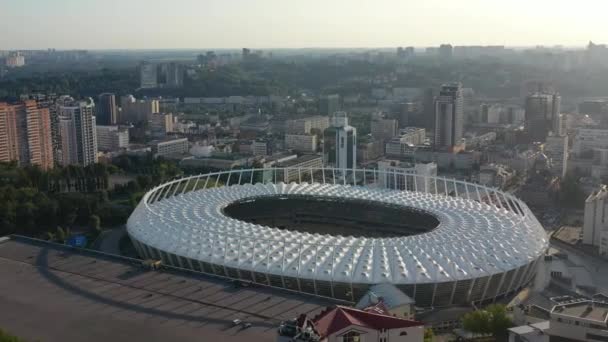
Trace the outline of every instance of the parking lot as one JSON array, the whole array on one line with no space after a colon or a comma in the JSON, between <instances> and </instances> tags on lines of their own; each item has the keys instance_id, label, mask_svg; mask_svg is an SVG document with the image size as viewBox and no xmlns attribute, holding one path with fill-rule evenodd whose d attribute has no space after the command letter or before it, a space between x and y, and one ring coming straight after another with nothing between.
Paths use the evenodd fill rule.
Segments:
<instances>
[{"instance_id":1,"label":"parking lot","mask_svg":"<svg viewBox=\"0 0 608 342\"><path fill-rule=\"evenodd\" d=\"M332 303L326 300L264 288L236 287L231 281L177 272L149 271L119 259L86 253L79 253L56 246L18 239L0 242L0 327L27 339L43 341L131 341L135 340L158 341L176 340L187 341L208 341L212 338L221 338L222 342L239 341L273 341L276 337L276 329L281 320L293 318L302 313L313 315ZM233 325L235 319L252 326Z\"/></svg>"}]
</instances>

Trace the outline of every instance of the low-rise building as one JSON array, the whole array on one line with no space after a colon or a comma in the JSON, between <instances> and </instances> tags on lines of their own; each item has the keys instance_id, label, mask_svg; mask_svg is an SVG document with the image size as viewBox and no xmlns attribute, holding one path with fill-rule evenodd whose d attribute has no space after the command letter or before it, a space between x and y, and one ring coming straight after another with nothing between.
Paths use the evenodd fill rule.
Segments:
<instances>
[{"instance_id":1,"label":"low-rise building","mask_svg":"<svg viewBox=\"0 0 608 342\"><path fill-rule=\"evenodd\" d=\"M182 155L188 153L189 149L188 138L179 138L177 139L172 139L158 140L150 142L152 152L155 157L162 157L177 156Z\"/></svg>"},{"instance_id":2,"label":"low-rise building","mask_svg":"<svg viewBox=\"0 0 608 342\"><path fill-rule=\"evenodd\" d=\"M424 323L416 321L393 316L381 306L374 306L361 310L339 305L332 308L328 308L310 320L306 315L302 315L296 320L282 323L279 329L279 341L308 341L331 342L353 342L357 341L378 342L422 342L424 338ZM285 336L289 339L281 339Z\"/></svg>"},{"instance_id":3,"label":"low-rise building","mask_svg":"<svg viewBox=\"0 0 608 342\"><path fill-rule=\"evenodd\" d=\"M266 140L253 140L251 144L251 153L255 156L262 156L269 155L270 149L269 142Z\"/></svg>"},{"instance_id":4,"label":"low-rise building","mask_svg":"<svg viewBox=\"0 0 608 342\"><path fill-rule=\"evenodd\" d=\"M288 160L281 163L277 164L277 167L282 168L286 168L283 174L283 182L288 183L292 181L298 181L302 177L302 173L307 173L307 177L311 178L310 177L310 170L322 169L323 165L323 160L321 156L315 155L303 155L303 156L293 159Z\"/></svg>"},{"instance_id":5,"label":"low-rise building","mask_svg":"<svg viewBox=\"0 0 608 342\"><path fill-rule=\"evenodd\" d=\"M128 128L121 127L117 126L100 126L96 126L97 141L97 145L98 151L107 152L112 152L121 150L129 147L129 133Z\"/></svg>"},{"instance_id":6,"label":"low-rise building","mask_svg":"<svg viewBox=\"0 0 608 342\"><path fill-rule=\"evenodd\" d=\"M554 306L551 312L550 328L546 331L550 337L550 341L608 341L608 303L602 301L588 300L580 300L573 303L568 303Z\"/></svg>"},{"instance_id":7,"label":"low-rise building","mask_svg":"<svg viewBox=\"0 0 608 342\"><path fill-rule=\"evenodd\" d=\"M437 176L437 164L433 163L419 163L417 164L402 162L394 160L384 160L378 162L379 178L379 185L385 188L392 189L407 190L421 192L434 192L436 187L435 180L432 176Z\"/></svg>"},{"instance_id":8,"label":"low-rise building","mask_svg":"<svg viewBox=\"0 0 608 342\"><path fill-rule=\"evenodd\" d=\"M426 139L426 133L424 128L408 127L399 131L399 135L393 138L386 143L385 151L387 156L396 157L401 157L406 156L411 146L416 146L424 144Z\"/></svg>"},{"instance_id":9,"label":"low-rise building","mask_svg":"<svg viewBox=\"0 0 608 342\"><path fill-rule=\"evenodd\" d=\"M546 332L549 328L549 321L544 321L542 322L514 327L508 329L509 333L509 342L549 342L550 339Z\"/></svg>"},{"instance_id":10,"label":"low-rise building","mask_svg":"<svg viewBox=\"0 0 608 342\"><path fill-rule=\"evenodd\" d=\"M308 134L285 134L285 148L290 149L300 152L315 152L317 149L317 136Z\"/></svg>"}]
</instances>

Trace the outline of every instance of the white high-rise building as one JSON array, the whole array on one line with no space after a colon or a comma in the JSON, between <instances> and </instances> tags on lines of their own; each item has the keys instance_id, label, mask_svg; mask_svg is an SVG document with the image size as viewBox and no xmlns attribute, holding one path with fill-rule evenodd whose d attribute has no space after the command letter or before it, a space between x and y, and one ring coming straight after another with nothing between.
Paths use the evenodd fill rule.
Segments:
<instances>
[{"instance_id":1,"label":"white high-rise building","mask_svg":"<svg viewBox=\"0 0 608 342\"><path fill-rule=\"evenodd\" d=\"M332 118L332 126L326 129L324 133L323 153L324 159L324 164L332 166L342 169L351 169L356 167L357 163L357 133L356 129L348 124L348 119L345 112L337 112Z\"/></svg>"},{"instance_id":2,"label":"white high-rise building","mask_svg":"<svg viewBox=\"0 0 608 342\"><path fill-rule=\"evenodd\" d=\"M450 149L461 144L463 135L464 98L462 91L462 85L459 83L442 85L439 95L435 100L435 144L436 148L446 148Z\"/></svg>"},{"instance_id":3,"label":"white high-rise building","mask_svg":"<svg viewBox=\"0 0 608 342\"><path fill-rule=\"evenodd\" d=\"M554 174L559 176L563 178L566 174L567 169L568 153L568 136L557 136L552 135L548 136L544 147L544 151L547 156L551 159L552 168Z\"/></svg>"},{"instance_id":4,"label":"white high-rise building","mask_svg":"<svg viewBox=\"0 0 608 342\"><path fill-rule=\"evenodd\" d=\"M608 194L608 190L606 186L601 186L599 189L591 193L585 202L583 233L583 243L590 245L597 246L601 255L605 255L608 254L608 201L606 201Z\"/></svg>"},{"instance_id":5,"label":"white high-rise building","mask_svg":"<svg viewBox=\"0 0 608 342\"><path fill-rule=\"evenodd\" d=\"M91 98L86 101L77 101L70 103L64 103L58 107L58 114L60 118L61 150L61 159L63 165L77 164L86 166L97 162L97 146L96 125L94 113L94 102Z\"/></svg>"},{"instance_id":6,"label":"white high-rise building","mask_svg":"<svg viewBox=\"0 0 608 342\"><path fill-rule=\"evenodd\" d=\"M158 72L157 65L147 62L143 62L140 66L140 88L156 88L158 85Z\"/></svg>"}]
</instances>

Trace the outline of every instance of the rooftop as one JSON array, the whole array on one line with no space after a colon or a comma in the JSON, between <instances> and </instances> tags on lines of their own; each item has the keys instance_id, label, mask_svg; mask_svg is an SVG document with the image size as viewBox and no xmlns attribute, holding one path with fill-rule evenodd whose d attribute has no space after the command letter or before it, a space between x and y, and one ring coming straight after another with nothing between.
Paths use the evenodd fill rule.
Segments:
<instances>
[{"instance_id":1,"label":"rooftop","mask_svg":"<svg viewBox=\"0 0 608 342\"><path fill-rule=\"evenodd\" d=\"M601 302L597 302L589 300L568 304L558 305L553 308L552 313L585 319L587 320L599 322L605 324L608 320L608 304Z\"/></svg>"},{"instance_id":2,"label":"rooftop","mask_svg":"<svg viewBox=\"0 0 608 342\"><path fill-rule=\"evenodd\" d=\"M419 326L424 326L424 323L412 320L405 319L352 308L343 306L337 306L323 312L318 316L313 319L316 331L324 338L347 327L353 325L377 330L384 329L392 329L405 328Z\"/></svg>"}]
</instances>

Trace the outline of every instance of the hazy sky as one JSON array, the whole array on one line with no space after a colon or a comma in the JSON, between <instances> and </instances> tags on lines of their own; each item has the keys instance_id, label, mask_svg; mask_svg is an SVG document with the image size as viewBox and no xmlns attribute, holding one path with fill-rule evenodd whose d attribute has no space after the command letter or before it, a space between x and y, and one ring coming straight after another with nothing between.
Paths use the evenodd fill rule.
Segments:
<instances>
[{"instance_id":1,"label":"hazy sky","mask_svg":"<svg viewBox=\"0 0 608 342\"><path fill-rule=\"evenodd\" d=\"M608 0L321 0L0 0L0 49L59 48L107 49L112 48L197 48L362 47L431 46L449 42L453 44L495 44L515 46L550 45L583 46L590 40L608 42Z\"/></svg>"}]
</instances>

